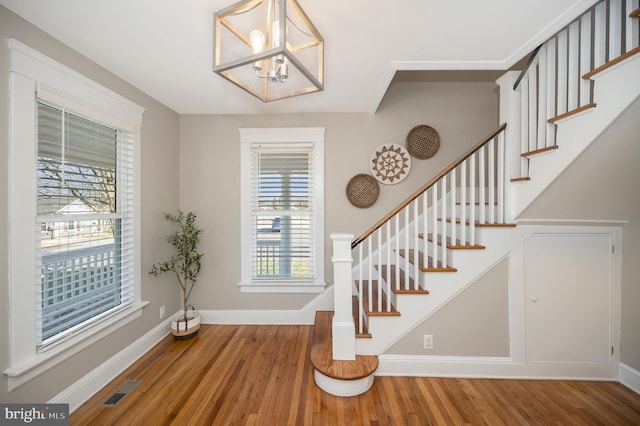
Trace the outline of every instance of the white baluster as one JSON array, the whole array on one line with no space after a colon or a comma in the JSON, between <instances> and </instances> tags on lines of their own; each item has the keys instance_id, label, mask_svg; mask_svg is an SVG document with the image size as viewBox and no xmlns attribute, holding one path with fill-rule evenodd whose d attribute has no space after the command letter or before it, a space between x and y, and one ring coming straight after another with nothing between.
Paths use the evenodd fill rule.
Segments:
<instances>
[{"instance_id":1,"label":"white baluster","mask_svg":"<svg viewBox=\"0 0 640 426\"><path fill-rule=\"evenodd\" d=\"M428 190L422 194L423 208L422 207L423 213L423 248L424 258L428 258L428 197ZM426 288L426 276L422 274L419 275L423 278L424 287ZM418 281L416 285L419 286L419 279ZM436 235L434 231L434 239Z\"/></svg>"},{"instance_id":2,"label":"white baluster","mask_svg":"<svg viewBox=\"0 0 640 426\"><path fill-rule=\"evenodd\" d=\"M386 249L387 256L386 265L387 281L386 279L387 284L386 288L388 296L392 295L391 286L392 277L391 264L391 219L386 222L386 234L387 238L386 243L387 251ZM386 309L389 313L391 310L390 303L391 305L391 298L392 297L387 297L387 307Z\"/></svg>"},{"instance_id":3,"label":"white baluster","mask_svg":"<svg viewBox=\"0 0 640 426\"><path fill-rule=\"evenodd\" d=\"M497 203L497 223L504 223L505 190L505 160L504 137L504 132L499 133L497 136L497 193L498 200Z\"/></svg>"},{"instance_id":4,"label":"white baluster","mask_svg":"<svg viewBox=\"0 0 640 426\"><path fill-rule=\"evenodd\" d=\"M359 333L363 333L364 316L363 303L363 296L364 298L363 289L363 241L358 245L359 267L359 286L358 291L359 327Z\"/></svg>"},{"instance_id":5,"label":"white baluster","mask_svg":"<svg viewBox=\"0 0 640 426\"><path fill-rule=\"evenodd\" d=\"M469 180L470 194L470 199L469 201L471 209L470 208L469 227L470 238L469 241L471 246L475 245L475 239L476 205L476 169L477 153L474 153L470 158Z\"/></svg>"},{"instance_id":6,"label":"white baluster","mask_svg":"<svg viewBox=\"0 0 640 426\"><path fill-rule=\"evenodd\" d=\"M368 277L368 298L367 296L368 302L369 311L373 311L372 290L372 279L373 275L372 270L372 262L373 264L372 255L372 236L368 236L366 240L368 245L368 264L369 268Z\"/></svg>"},{"instance_id":7,"label":"white baluster","mask_svg":"<svg viewBox=\"0 0 640 426\"><path fill-rule=\"evenodd\" d=\"M450 206L451 223L454 224L456 223L457 215L456 203L457 195L456 168L449 173L451 179L450 184L450 198L451 208ZM451 243L454 244L457 236L457 231L456 226L452 226L450 237ZM446 245L446 240L442 240L442 246ZM463 225L461 223L461 228Z\"/></svg>"},{"instance_id":8,"label":"white baluster","mask_svg":"<svg viewBox=\"0 0 640 426\"><path fill-rule=\"evenodd\" d=\"M479 223L486 223L486 209L485 182L485 175L486 159L485 146L482 146L478 152L479 172L478 174L479 178L479 195L478 199L479 205Z\"/></svg>"},{"instance_id":9,"label":"white baluster","mask_svg":"<svg viewBox=\"0 0 640 426\"><path fill-rule=\"evenodd\" d=\"M412 202L413 206L414 237L414 288L417 289L419 273L420 272L419 267L419 225L419 205L418 198ZM407 287L410 288L410 284L407 280ZM426 235L423 237L426 239Z\"/></svg>"},{"instance_id":10,"label":"white baluster","mask_svg":"<svg viewBox=\"0 0 640 426\"><path fill-rule=\"evenodd\" d=\"M432 187L432 202L433 224L433 228L432 257L435 264L438 260L437 238L439 233L438 220L438 183L436 182ZM423 266L428 268L428 256L425 256ZM446 226L446 224L443 217L442 221L442 227Z\"/></svg>"},{"instance_id":11,"label":"white baluster","mask_svg":"<svg viewBox=\"0 0 640 426\"><path fill-rule=\"evenodd\" d=\"M394 216L395 220L395 241L396 245L395 256L395 284L396 290L400 290L400 254L399 256L400 248L400 226L399 228L400 214L398 213Z\"/></svg>"},{"instance_id":12,"label":"white baluster","mask_svg":"<svg viewBox=\"0 0 640 426\"><path fill-rule=\"evenodd\" d=\"M495 138L488 142L488 187L489 195L488 200L489 204L489 223L495 223L495 172L496 174L495 165Z\"/></svg>"},{"instance_id":13,"label":"white baluster","mask_svg":"<svg viewBox=\"0 0 640 426\"><path fill-rule=\"evenodd\" d=\"M460 237L459 237L461 245L466 245L467 242L466 233L467 226L465 225L467 217L466 213L467 211L467 158L460 164L460 201L459 203L461 208L460 213L460 223L461 221ZM452 244L456 245L456 241L452 237Z\"/></svg>"},{"instance_id":14,"label":"white baluster","mask_svg":"<svg viewBox=\"0 0 640 426\"><path fill-rule=\"evenodd\" d=\"M441 257L441 262L444 267L447 263L447 249L446 245L447 237L447 205L446 201L447 191L447 175L444 175L441 180L441 193L442 201L441 206L442 210L441 212L443 224L442 232ZM456 225L454 221L451 221L451 226L455 227ZM433 268L437 268L437 263L434 262ZM428 263L428 259L424 261Z\"/></svg>"},{"instance_id":15,"label":"white baluster","mask_svg":"<svg viewBox=\"0 0 640 426\"><path fill-rule=\"evenodd\" d=\"M376 231L377 237L377 247L378 269L377 292L377 312L383 312L382 301L382 273L381 275L382 269L382 229L378 228Z\"/></svg>"},{"instance_id":16,"label":"white baluster","mask_svg":"<svg viewBox=\"0 0 640 426\"><path fill-rule=\"evenodd\" d=\"M410 254L410 241L411 243L409 224L410 226L409 208L407 205L404 209L404 219L405 241L405 264L404 273L405 283L404 288L408 289L409 276L410 266L411 268L410 259L411 259Z\"/></svg>"}]
</instances>

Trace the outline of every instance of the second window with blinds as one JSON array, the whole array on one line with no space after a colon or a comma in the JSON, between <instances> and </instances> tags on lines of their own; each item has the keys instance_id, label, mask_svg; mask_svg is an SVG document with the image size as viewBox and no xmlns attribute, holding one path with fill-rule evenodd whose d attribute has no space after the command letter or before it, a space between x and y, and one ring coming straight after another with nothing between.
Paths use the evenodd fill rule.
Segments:
<instances>
[{"instance_id":1,"label":"second window with blinds","mask_svg":"<svg viewBox=\"0 0 640 426\"><path fill-rule=\"evenodd\" d=\"M254 129L240 129L242 166L241 174L242 210L242 271L240 284L242 292L267 293L301 293L320 292L324 290L324 229L323 182L324 128L280 128Z\"/></svg>"}]
</instances>

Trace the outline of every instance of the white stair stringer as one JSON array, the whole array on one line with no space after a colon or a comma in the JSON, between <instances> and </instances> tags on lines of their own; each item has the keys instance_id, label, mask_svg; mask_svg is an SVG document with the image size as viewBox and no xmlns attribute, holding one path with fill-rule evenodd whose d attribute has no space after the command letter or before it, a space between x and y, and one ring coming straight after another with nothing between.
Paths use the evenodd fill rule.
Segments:
<instances>
[{"instance_id":1,"label":"white stair stringer","mask_svg":"<svg viewBox=\"0 0 640 426\"><path fill-rule=\"evenodd\" d=\"M449 273L441 272L426 273L426 287L429 291L429 295L396 295L396 307L401 316L369 316L368 321L368 329L373 337L356 339L356 353L363 355L378 355L383 353L395 343L443 306L503 258L516 246L538 230L542 225L520 225L513 228L482 228L480 232L483 243L487 248L483 250L460 250L456 255L456 267L458 271Z\"/></svg>"},{"instance_id":2,"label":"white stair stringer","mask_svg":"<svg viewBox=\"0 0 640 426\"><path fill-rule=\"evenodd\" d=\"M636 55L593 77L594 83L594 100L596 107L577 115L568 117L557 122L557 132L556 139L558 148L553 154L531 157L529 165L529 172L530 181L516 183L508 182L508 197L512 210L512 217L517 219L524 210L594 141L640 96L640 55Z\"/></svg>"}]
</instances>

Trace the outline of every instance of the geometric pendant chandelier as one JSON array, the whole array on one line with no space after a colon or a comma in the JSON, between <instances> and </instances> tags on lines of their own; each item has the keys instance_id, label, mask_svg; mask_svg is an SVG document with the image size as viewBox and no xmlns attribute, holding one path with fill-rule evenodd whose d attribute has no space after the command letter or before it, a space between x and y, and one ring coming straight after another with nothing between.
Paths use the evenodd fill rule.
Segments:
<instances>
[{"instance_id":1,"label":"geometric pendant chandelier","mask_svg":"<svg viewBox=\"0 0 640 426\"><path fill-rule=\"evenodd\" d=\"M323 68L324 56L324 40L314 25L296 0L244 0L214 13L214 72L264 102L267 102L324 90Z\"/></svg>"}]
</instances>

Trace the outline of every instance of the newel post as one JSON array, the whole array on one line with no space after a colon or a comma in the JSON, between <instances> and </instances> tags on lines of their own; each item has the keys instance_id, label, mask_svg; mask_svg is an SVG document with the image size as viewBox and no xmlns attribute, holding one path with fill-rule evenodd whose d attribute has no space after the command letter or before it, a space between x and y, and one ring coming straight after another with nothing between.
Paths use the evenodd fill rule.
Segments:
<instances>
[{"instance_id":1,"label":"newel post","mask_svg":"<svg viewBox=\"0 0 640 426\"><path fill-rule=\"evenodd\" d=\"M334 271L334 315L332 325L332 347L333 359L338 360L355 360L355 327L352 310L352 266L351 245L354 235L350 234L334 233L330 236L333 242L333 252L332 259Z\"/></svg>"},{"instance_id":2,"label":"newel post","mask_svg":"<svg viewBox=\"0 0 640 426\"><path fill-rule=\"evenodd\" d=\"M505 147L504 165L505 169L504 177L505 181L505 204L504 208L505 216L505 222L510 223L514 221L515 200L514 191L515 186L510 182L511 178L521 177L521 140L520 136L521 110L521 101L520 90L514 90L513 87L520 73L519 71L509 71L499 78L496 82L500 86L499 106L499 123L508 123L504 133Z\"/></svg>"}]
</instances>

